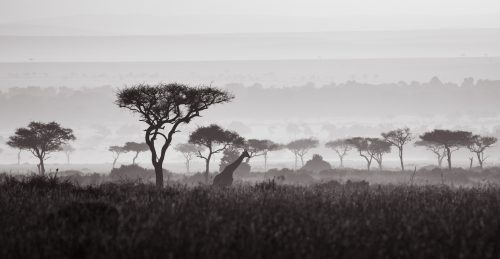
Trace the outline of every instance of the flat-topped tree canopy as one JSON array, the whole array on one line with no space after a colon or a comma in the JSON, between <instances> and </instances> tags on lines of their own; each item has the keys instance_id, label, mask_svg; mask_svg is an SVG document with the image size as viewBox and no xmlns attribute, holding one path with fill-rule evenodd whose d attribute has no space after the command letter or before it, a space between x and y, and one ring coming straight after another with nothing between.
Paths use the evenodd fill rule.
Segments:
<instances>
[{"instance_id":1,"label":"flat-topped tree canopy","mask_svg":"<svg viewBox=\"0 0 500 259\"><path fill-rule=\"evenodd\" d=\"M46 155L55 151L61 151L64 144L76 139L72 129L61 127L58 123L54 122L45 123L39 122L32 122L25 128L18 128L13 136L10 137L7 143L10 147L28 150L40 160L39 171L43 175L45 171L44 164L44 160L46 159Z\"/></svg>"},{"instance_id":2,"label":"flat-topped tree canopy","mask_svg":"<svg viewBox=\"0 0 500 259\"><path fill-rule=\"evenodd\" d=\"M231 101L234 97L226 91L213 87L204 86L194 87L176 83L166 84L161 83L156 85L151 86L146 84L141 84L123 89L118 92L116 104L120 107L129 109L140 114L141 120L152 126L161 126L165 124L189 123L192 118L199 116L199 112L206 109L213 104L223 103Z\"/></svg>"},{"instance_id":3,"label":"flat-topped tree canopy","mask_svg":"<svg viewBox=\"0 0 500 259\"><path fill-rule=\"evenodd\" d=\"M118 90L116 103L119 107L128 109L140 115L140 121L145 122L148 126L145 132L145 142L149 147L152 154L151 160L156 172L156 183L158 187L163 187L163 172L162 165L165 158L165 154L172 141L173 134L178 131L178 126L183 123L188 123L194 118L200 116L200 112L207 109L212 105L231 101L235 97L224 90L209 86L203 86L193 87L177 83L173 83L167 84L162 83L154 85L141 84ZM162 140L161 149L157 151L155 143L160 137ZM165 129L166 124L172 125L169 129Z\"/></svg>"}]
</instances>

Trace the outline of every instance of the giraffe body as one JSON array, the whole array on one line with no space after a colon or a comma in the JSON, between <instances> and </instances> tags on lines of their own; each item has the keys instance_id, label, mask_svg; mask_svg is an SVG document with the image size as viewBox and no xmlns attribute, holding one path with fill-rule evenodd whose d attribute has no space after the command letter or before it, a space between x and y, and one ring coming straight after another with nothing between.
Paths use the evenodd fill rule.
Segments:
<instances>
[{"instance_id":1,"label":"giraffe body","mask_svg":"<svg viewBox=\"0 0 500 259\"><path fill-rule=\"evenodd\" d=\"M233 182L233 174L234 172L238 167L246 156L248 158L250 157L249 153L245 150L240 156L238 159L237 159L232 163L225 167L223 171L219 174L214 177L213 184L215 186L231 186Z\"/></svg>"}]
</instances>

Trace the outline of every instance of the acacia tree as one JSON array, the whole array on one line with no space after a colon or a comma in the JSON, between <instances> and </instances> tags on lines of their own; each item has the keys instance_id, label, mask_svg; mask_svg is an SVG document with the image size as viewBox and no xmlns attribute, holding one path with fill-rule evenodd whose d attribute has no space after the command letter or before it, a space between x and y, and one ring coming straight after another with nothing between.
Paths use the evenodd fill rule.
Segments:
<instances>
[{"instance_id":1,"label":"acacia tree","mask_svg":"<svg viewBox=\"0 0 500 259\"><path fill-rule=\"evenodd\" d=\"M426 141L433 142L441 146L445 149L447 158L448 165L448 169L451 170L452 165L451 158L453 152L463 147L467 147L469 143L472 138L472 133L465 131L458 131L442 130L436 129L430 132L427 132L420 136L421 140Z\"/></svg>"},{"instance_id":2,"label":"acacia tree","mask_svg":"<svg viewBox=\"0 0 500 259\"><path fill-rule=\"evenodd\" d=\"M137 164L135 162L139 154L142 152L148 151L149 149L148 145L145 143L130 142L126 142L123 148L125 152L135 152L135 157L134 155L132 163L133 165Z\"/></svg>"},{"instance_id":3,"label":"acacia tree","mask_svg":"<svg viewBox=\"0 0 500 259\"><path fill-rule=\"evenodd\" d=\"M344 157L347 153L349 151L352 149L352 146L348 143L346 139L338 139L338 140L326 142L325 147L332 149L336 152L339 158L340 162L340 167L342 168L344 167L343 162Z\"/></svg>"},{"instance_id":4,"label":"acacia tree","mask_svg":"<svg viewBox=\"0 0 500 259\"><path fill-rule=\"evenodd\" d=\"M62 151L65 153L67 165L68 164L70 163L70 158L71 152L72 154L75 150L70 144L66 144L62 146Z\"/></svg>"},{"instance_id":5,"label":"acacia tree","mask_svg":"<svg viewBox=\"0 0 500 259\"><path fill-rule=\"evenodd\" d=\"M440 169L442 166L442 162L443 160L446 156L446 149L440 144L434 142L426 141L421 141L423 140L415 142L415 145L418 146L424 147L435 154L437 158L438 166Z\"/></svg>"},{"instance_id":6,"label":"acacia tree","mask_svg":"<svg viewBox=\"0 0 500 259\"><path fill-rule=\"evenodd\" d=\"M246 143L246 149L250 156L250 157L246 159L246 163L250 163L249 162L252 157L261 156L265 157L264 158L264 171L267 171L267 162L268 154L270 151L274 151L278 150L282 148L282 146L270 140L264 139L265 140L253 139L249 139Z\"/></svg>"},{"instance_id":7,"label":"acacia tree","mask_svg":"<svg viewBox=\"0 0 500 259\"><path fill-rule=\"evenodd\" d=\"M469 142L467 147L471 152L476 154L479 165L482 170L484 162L484 161L488 158L484 156L484 153L485 149L490 147L496 143L498 138L486 136L473 135L475 136L472 136ZM471 160L471 165L472 163L472 158Z\"/></svg>"},{"instance_id":8,"label":"acacia tree","mask_svg":"<svg viewBox=\"0 0 500 259\"><path fill-rule=\"evenodd\" d=\"M119 157L122 153L126 153L127 152L123 147L117 146L111 146L107 149L112 152L113 156L113 162L112 167L114 170L115 166L115 165Z\"/></svg>"},{"instance_id":9,"label":"acacia tree","mask_svg":"<svg viewBox=\"0 0 500 259\"><path fill-rule=\"evenodd\" d=\"M302 168L304 165L304 157L307 152L311 149L317 147L319 143L319 141L311 138L306 138L302 139L299 139L291 142L286 145L287 150L288 149L294 154L295 158L295 165L294 169L296 170L297 168L297 164L298 158L300 156Z\"/></svg>"},{"instance_id":10,"label":"acacia tree","mask_svg":"<svg viewBox=\"0 0 500 259\"><path fill-rule=\"evenodd\" d=\"M381 139L376 138L372 138L368 147L369 151L373 156L373 159L377 162L379 166L379 170L382 170L383 155L391 152L391 148L392 144Z\"/></svg>"},{"instance_id":11,"label":"acacia tree","mask_svg":"<svg viewBox=\"0 0 500 259\"><path fill-rule=\"evenodd\" d=\"M359 153L359 155L365 159L367 163L367 170L370 171L370 167L374 156L371 149L370 150L370 145L372 141L373 138L353 137L355 138L352 138L346 139L346 142L354 147Z\"/></svg>"},{"instance_id":12,"label":"acacia tree","mask_svg":"<svg viewBox=\"0 0 500 259\"><path fill-rule=\"evenodd\" d=\"M199 150L197 156L205 160L206 169L205 172L205 180L207 184L209 181L209 175L210 163L211 159L214 154L219 153L223 151L231 146L236 147L243 147L245 143L245 139L237 133L232 131L226 130L217 125L213 124L205 127L200 127L190 134L189 143L201 146L207 149L207 154L205 155L202 154L201 150Z\"/></svg>"},{"instance_id":13,"label":"acacia tree","mask_svg":"<svg viewBox=\"0 0 500 259\"><path fill-rule=\"evenodd\" d=\"M212 87L191 87L181 84L174 83L172 84L160 84L152 86L142 84L120 90L117 94L117 98L116 103L119 107L126 108L140 115L140 120L148 125L145 131L145 141L151 152L151 160L155 170L157 187L163 187L163 164L166 152L172 142L174 133L179 131L178 128L181 124L186 124L196 117L200 117L200 112L207 109L214 104L225 103L234 98L232 95L225 91ZM166 128L167 124L171 126Z\"/></svg>"},{"instance_id":14,"label":"acacia tree","mask_svg":"<svg viewBox=\"0 0 500 259\"><path fill-rule=\"evenodd\" d=\"M46 156L52 152L61 150L62 146L68 142L76 139L73 133L72 129L62 127L56 122L45 123L37 122L32 122L25 128L18 128L13 136L10 137L7 143L10 147L17 148L30 151L33 155L39 159L38 170L41 175L45 175L45 170L44 161L49 158Z\"/></svg>"},{"instance_id":15,"label":"acacia tree","mask_svg":"<svg viewBox=\"0 0 500 259\"><path fill-rule=\"evenodd\" d=\"M385 141L398 148L398 153L401 165L401 170L404 172L403 152L404 145L410 142L413 138L409 128L405 127L407 128L402 128L394 130L384 133L381 134Z\"/></svg>"},{"instance_id":16,"label":"acacia tree","mask_svg":"<svg viewBox=\"0 0 500 259\"><path fill-rule=\"evenodd\" d=\"M197 155L199 151L203 151L203 147L188 143L184 143L176 145L175 150L179 152L183 155L185 159L186 171L189 175L190 171L190 161Z\"/></svg>"}]
</instances>

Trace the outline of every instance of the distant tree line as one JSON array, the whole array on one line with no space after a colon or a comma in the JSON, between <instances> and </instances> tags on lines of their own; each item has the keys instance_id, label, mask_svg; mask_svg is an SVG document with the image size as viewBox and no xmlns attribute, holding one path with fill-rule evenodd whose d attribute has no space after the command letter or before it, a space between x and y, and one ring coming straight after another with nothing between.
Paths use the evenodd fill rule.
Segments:
<instances>
[{"instance_id":1,"label":"distant tree line","mask_svg":"<svg viewBox=\"0 0 500 259\"><path fill-rule=\"evenodd\" d=\"M163 165L167 149L171 146L175 133L180 131L181 125L190 123L194 119L201 116L203 111L214 105L230 102L234 97L231 93L211 86L193 87L177 83L152 85L141 84L119 90L116 96L116 105L139 115L139 120L145 124L144 143L128 142L121 146L110 146L109 151L113 153L113 169L121 153L136 152L131 163L135 164L140 152L150 151L152 164L155 169L157 187L163 187ZM264 156L264 169L267 170L267 161L269 152L287 148L293 154L295 161L294 168L297 169L299 159L303 168L305 155L312 149L318 147L319 141L313 138L296 139L286 144L280 144L267 139L245 139L236 132L224 129L217 125L213 125L199 127L190 134L188 143L176 145L175 149L184 155L186 162L186 171L189 172L189 163L195 157L205 160L205 182L209 181L210 164L213 156L219 153L223 154L221 166L230 163L232 157L243 149L248 151L250 157L244 162L248 164L253 157ZM46 123L32 122L27 127L17 129L14 135L9 138L8 145L19 150L29 150L39 161L38 168L41 175L45 173L44 162L50 153L57 151L65 151L68 164L70 155L75 149L68 144L76 139L71 129L61 127L57 122ZM344 166L344 156L350 151L354 150L365 160L369 171L374 160L382 170L384 155L390 153L393 146L397 149L402 172L405 170L404 157L404 147L413 141L414 137L409 128L402 128L382 133L380 138L360 137L333 140L326 143L325 147L333 149L339 157L340 165ZM452 153L462 148L467 148L476 158L481 169L486 159L485 151L497 142L496 137L475 135L471 132L436 129L421 135L415 145L425 147L436 155L440 167L443 159L447 157L448 169L452 169Z\"/></svg>"}]
</instances>

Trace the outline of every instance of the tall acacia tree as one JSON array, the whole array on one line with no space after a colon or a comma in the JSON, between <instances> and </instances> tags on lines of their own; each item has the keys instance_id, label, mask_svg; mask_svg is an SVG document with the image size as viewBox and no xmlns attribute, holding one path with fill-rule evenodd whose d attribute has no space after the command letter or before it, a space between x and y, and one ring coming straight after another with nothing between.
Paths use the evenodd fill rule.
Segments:
<instances>
[{"instance_id":1,"label":"tall acacia tree","mask_svg":"<svg viewBox=\"0 0 500 259\"><path fill-rule=\"evenodd\" d=\"M493 137L485 136L473 135L475 136L472 136L469 142L467 147L472 153L476 154L480 168L482 169L483 167L484 161L488 158L484 156L484 150L492 146L497 142L497 138ZM472 158L471 160L471 168L472 166Z\"/></svg>"},{"instance_id":2,"label":"tall acacia tree","mask_svg":"<svg viewBox=\"0 0 500 259\"><path fill-rule=\"evenodd\" d=\"M359 153L359 155L365 159L367 163L367 170L370 171L371 164L374 158L374 154L372 149L370 147L374 139L374 138L355 137L353 138L346 139L346 142L354 147Z\"/></svg>"},{"instance_id":3,"label":"tall acacia tree","mask_svg":"<svg viewBox=\"0 0 500 259\"><path fill-rule=\"evenodd\" d=\"M446 152L445 148L441 145L437 143L433 142L420 140L415 142L415 146L419 146L424 147L428 150L434 153L436 156L438 164L438 167L441 168L443 159L446 157Z\"/></svg>"},{"instance_id":4,"label":"tall acacia tree","mask_svg":"<svg viewBox=\"0 0 500 259\"><path fill-rule=\"evenodd\" d=\"M119 107L128 109L139 114L141 121L147 124L145 131L145 141L151 152L151 160L155 170L157 187L163 187L163 164L167 150L171 145L174 133L179 132L178 127L182 124L186 124L196 117L200 117L200 112L215 104L230 102L234 97L229 93L223 90L217 88L204 86L200 87L192 87L181 84L173 83L171 84L160 84L151 86L142 84L119 90L117 94L117 98L116 103Z\"/></svg>"},{"instance_id":5,"label":"tall acacia tree","mask_svg":"<svg viewBox=\"0 0 500 259\"><path fill-rule=\"evenodd\" d=\"M206 127L201 127L197 128L194 132L192 132L189 138L189 143L197 145L206 148L208 152L204 155L200 149L197 156L205 160L206 169L205 172L205 180L207 184L209 182L209 178L210 162L213 155L221 152L232 146L233 147L243 147L245 143L245 139L237 133L232 131L226 130L217 125L213 124Z\"/></svg>"},{"instance_id":6,"label":"tall acacia tree","mask_svg":"<svg viewBox=\"0 0 500 259\"><path fill-rule=\"evenodd\" d=\"M448 169L451 170L452 166L451 158L453 152L463 147L467 147L470 142L472 138L472 133L465 131L453 131L436 129L430 132L427 132L420 136L421 140L435 143L441 146L445 149L447 158L448 165Z\"/></svg>"},{"instance_id":7,"label":"tall acacia tree","mask_svg":"<svg viewBox=\"0 0 500 259\"><path fill-rule=\"evenodd\" d=\"M107 149L113 154L113 162L112 167L114 170L117 161L122 153L126 153L127 152L123 147L117 146L111 146Z\"/></svg>"},{"instance_id":8,"label":"tall acacia tree","mask_svg":"<svg viewBox=\"0 0 500 259\"><path fill-rule=\"evenodd\" d=\"M175 146L175 150L179 152L183 155L185 159L186 171L189 175L190 171L190 161L196 156L197 156L199 151L203 151L203 147L201 146L196 145L188 143L183 143Z\"/></svg>"},{"instance_id":9,"label":"tall acacia tree","mask_svg":"<svg viewBox=\"0 0 500 259\"><path fill-rule=\"evenodd\" d=\"M66 159L67 164L70 164L70 158L71 152L72 154L75 150L75 149L72 145L68 144L66 144L62 146L62 151L65 153Z\"/></svg>"},{"instance_id":10,"label":"tall acacia tree","mask_svg":"<svg viewBox=\"0 0 500 259\"><path fill-rule=\"evenodd\" d=\"M404 169L403 154L404 145L410 142L413 138L409 128L405 127L407 128L402 128L394 130L384 133L381 134L385 141L396 147L398 149L398 153L401 165L401 169L404 173L405 167Z\"/></svg>"},{"instance_id":11,"label":"tall acacia tree","mask_svg":"<svg viewBox=\"0 0 500 259\"><path fill-rule=\"evenodd\" d=\"M39 122L32 122L25 128L18 128L13 136L10 137L7 143L10 147L17 148L30 151L33 155L39 159L38 170L41 175L45 175L45 170L44 161L48 158L47 155L56 151L61 151L63 145L71 141L76 139L72 129L62 127L56 122L45 123Z\"/></svg>"},{"instance_id":12,"label":"tall acacia tree","mask_svg":"<svg viewBox=\"0 0 500 259\"><path fill-rule=\"evenodd\" d=\"M135 152L135 154L132 161L133 163L131 164L135 165L136 164L135 162L138 157L138 155L142 152L148 151L149 149L148 145L145 143L130 142L126 142L123 148L125 151L126 152Z\"/></svg>"},{"instance_id":13,"label":"tall acacia tree","mask_svg":"<svg viewBox=\"0 0 500 259\"><path fill-rule=\"evenodd\" d=\"M311 138L306 138L302 139L299 139L291 142L286 145L287 150L288 149L294 154L295 158L295 165L294 169L296 170L297 169L297 165L298 157L300 157L301 161L301 165L303 168L304 164L304 157L308 152L310 150L318 146L319 142L318 140Z\"/></svg>"},{"instance_id":14,"label":"tall acacia tree","mask_svg":"<svg viewBox=\"0 0 500 259\"><path fill-rule=\"evenodd\" d=\"M339 158L340 162L340 167L342 168L344 167L343 160L348 151L349 151L353 148L352 147L346 140L347 139L337 139L339 140L330 141L326 143L325 142L325 147L332 149L336 152Z\"/></svg>"},{"instance_id":15,"label":"tall acacia tree","mask_svg":"<svg viewBox=\"0 0 500 259\"><path fill-rule=\"evenodd\" d=\"M378 164L379 166L379 170L383 169L382 165L383 159L384 154L389 153L391 152L391 148L392 144L384 140L376 138L372 138L374 139L370 139L370 144L368 148L373 157Z\"/></svg>"}]
</instances>

